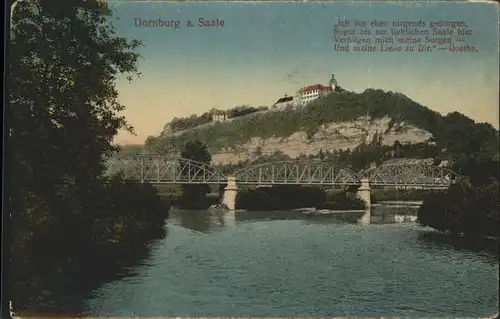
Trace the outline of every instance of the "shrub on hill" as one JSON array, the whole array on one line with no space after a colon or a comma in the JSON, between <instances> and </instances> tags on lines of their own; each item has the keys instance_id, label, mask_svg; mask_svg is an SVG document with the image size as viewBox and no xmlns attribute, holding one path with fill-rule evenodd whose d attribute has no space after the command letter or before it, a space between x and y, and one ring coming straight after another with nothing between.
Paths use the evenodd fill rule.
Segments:
<instances>
[{"instance_id":1,"label":"shrub on hill","mask_svg":"<svg viewBox=\"0 0 500 319\"><path fill-rule=\"evenodd\" d=\"M188 117L180 118L175 118L165 125L162 134L165 135L169 133L173 133L195 128L204 124L212 122L214 114L220 110L214 108L209 111L204 113L199 116L195 114ZM228 110L225 110L228 118L232 119L244 116L261 111L265 111L269 108L265 106L254 107L245 105L237 106Z\"/></svg>"}]
</instances>

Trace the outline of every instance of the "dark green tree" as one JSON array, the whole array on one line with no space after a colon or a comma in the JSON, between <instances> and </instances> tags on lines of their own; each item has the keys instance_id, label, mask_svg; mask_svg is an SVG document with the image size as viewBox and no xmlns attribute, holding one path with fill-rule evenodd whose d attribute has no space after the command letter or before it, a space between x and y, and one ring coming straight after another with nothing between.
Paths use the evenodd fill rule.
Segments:
<instances>
[{"instance_id":1,"label":"dark green tree","mask_svg":"<svg viewBox=\"0 0 500 319\"><path fill-rule=\"evenodd\" d=\"M151 212L156 213L157 198L153 189L115 179L109 183L102 181L106 158L118 149L111 143L119 129L133 130L119 113L125 107L119 103L115 83L122 75L131 80L137 73L138 54L134 51L141 43L117 36L110 19L111 11L103 0L73 0L63 1L35 0L27 1L11 1L11 25L7 63L8 156L6 162L9 174L8 185L9 195L11 274L14 307L37 310L46 306L62 311L61 305L55 304L57 298L48 292L64 294L75 278L93 270L78 268L89 264L84 259L93 260L86 253L110 252L125 234L137 234L136 229L145 229L149 217L160 227L166 214L152 217ZM100 263L102 268L106 268L105 262Z\"/></svg>"},{"instance_id":2,"label":"dark green tree","mask_svg":"<svg viewBox=\"0 0 500 319\"><path fill-rule=\"evenodd\" d=\"M206 196L210 189L209 185L205 184L182 184L181 187L182 193L181 204L186 208L206 208ZM193 160L205 164L210 164L212 159L211 155L205 145L196 139L195 141L187 141L181 152L181 157L187 159Z\"/></svg>"},{"instance_id":3,"label":"dark green tree","mask_svg":"<svg viewBox=\"0 0 500 319\"><path fill-rule=\"evenodd\" d=\"M319 159L322 161L325 159L325 155L322 149L321 148L318 154Z\"/></svg>"},{"instance_id":4,"label":"dark green tree","mask_svg":"<svg viewBox=\"0 0 500 319\"><path fill-rule=\"evenodd\" d=\"M470 237L480 237L489 236L498 238L499 234L499 213L500 205L499 194L500 192L498 178L498 160L495 164L489 165L481 160L474 163L469 159L464 169L469 175L462 178L458 184L452 186L445 192L431 195L424 200L424 204L420 208L418 214L419 223L425 226L429 226L441 231L449 232L456 235L462 235Z\"/></svg>"},{"instance_id":5,"label":"dark green tree","mask_svg":"<svg viewBox=\"0 0 500 319\"><path fill-rule=\"evenodd\" d=\"M104 167L104 157L117 149L110 143L120 128L132 131L123 118L117 114L125 108L118 102L118 93L114 85L119 74L137 74L136 63L139 55L134 51L141 43L117 37L108 19L111 14L104 1L69 0L62 5L56 1L17 1L14 7L8 60L9 120L11 154L10 169L13 175L21 177L11 180L11 199L16 208L20 209L26 203L25 199L34 194L48 206L59 204L59 185L74 187L74 191L85 198L87 187L101 177Z\"/></svg>"},{"instance_id":6,"label":"dark green tree","mask_svg":"<svg viewBox=\"0 0 500 319\"><path fill-rule=\"evenodd\" d=\"M400 149L402 145L401 144L399 140L395 140L397 141L394 141L393 146L394 153L394 157L399 158L400 156Z\"/></svg>"}]
</instances>

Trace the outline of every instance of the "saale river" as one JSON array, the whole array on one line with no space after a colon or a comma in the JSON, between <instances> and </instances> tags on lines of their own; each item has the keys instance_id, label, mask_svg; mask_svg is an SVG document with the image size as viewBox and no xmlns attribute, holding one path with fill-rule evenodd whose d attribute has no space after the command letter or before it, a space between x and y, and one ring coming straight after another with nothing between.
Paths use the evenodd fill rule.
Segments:
<instances>
[{"instance_id":1,"label":"saale river","mask_svg":"<svg viewBox=\"0 0 500 319\"><path fill-rule=\"evenodd\" d=\"M154 243L150 256L140 264L124 270L124 276L117 281L108 282L95 291L86 302L88 315L100 316L387 316L424 317L473 317L490 316L498 312L498 255L488 250L485 244L474 245L462 243L421 227L415 222L416 212L408 209L391 209L386 208L373 209L371 219L363 219L360 214L342 214L306 217L297 212L243 212L229 213L198 211L172 211L167 227L168 236Z\"/></svg>"}]
</instances>

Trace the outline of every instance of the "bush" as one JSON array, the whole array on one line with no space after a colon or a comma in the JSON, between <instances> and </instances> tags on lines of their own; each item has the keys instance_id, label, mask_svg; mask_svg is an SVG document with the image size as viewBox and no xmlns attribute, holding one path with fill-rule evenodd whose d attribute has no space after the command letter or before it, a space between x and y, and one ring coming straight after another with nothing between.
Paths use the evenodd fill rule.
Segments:
<instances>
[{"instance_id":1,"label":"bush","mask_svg":"<svg viewBox=\"0 0 500 319\"><path fill-rule=\"evenodd\" d=\"M256 210L284 210L311 207L315 207L319 209L335 209L339 210L356 209L363 209L364 205L362 201L352 196L347 196L345 192L327 192L319 187L309 186L283 185L270 187L263 187L255 189L250 189L240 190L237 195L236 204L239 209Z\"/></svg>"},{"instance_id":2,"label":"bush","mask_svg":"<svg viewBox=\"0 0 500 319\"><path fill-rule=\"evenodd\" d=\"M431 227L441 231L448 232L455 235L461 235L471 237L499 237L499 210L500 206L499 195L499 185L498 180L492 179L489 184L473 186L469 178L465 178L458 184L452 185L448 191L431 195L425 199L423 204L418 211L418 221L421 225Z\"/></svg>"}]
</instances>

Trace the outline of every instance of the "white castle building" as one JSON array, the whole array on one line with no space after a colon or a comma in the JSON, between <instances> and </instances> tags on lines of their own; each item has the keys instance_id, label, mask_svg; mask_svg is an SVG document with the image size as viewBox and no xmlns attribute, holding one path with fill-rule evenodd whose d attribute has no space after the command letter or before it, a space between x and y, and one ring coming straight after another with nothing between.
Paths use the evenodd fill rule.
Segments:
<instances>
[{"instance_id":1,"label":"white castle building","mask_svg":"<svg viewBox=\"0 0 500 319\"><path fill-rule=\"evenodd\" d=\"M328 86L325 86L321 84L316 84L305 87L300 89L295 93L293 97L289 97L285 95L284 97L279 99L274 105L277 108L284 108L291 105L299 107L305 106L310 102L317 99L325 96L335 91L338 84L333 73Z\"/></svg>"},{"instance_id":2,"label":"white castle building","mask_svg":"<svg viewBox=\"0 0 500 319\"><path fill-rule=\"evenodd\" d=\"M331 87L327 86L324 86L320 84L316 84L314 85L308 86L297 91L294 97L297 105L305 105L312 101L324 96L328 94L333 91Z\"/></svg>"}]
</instances>

